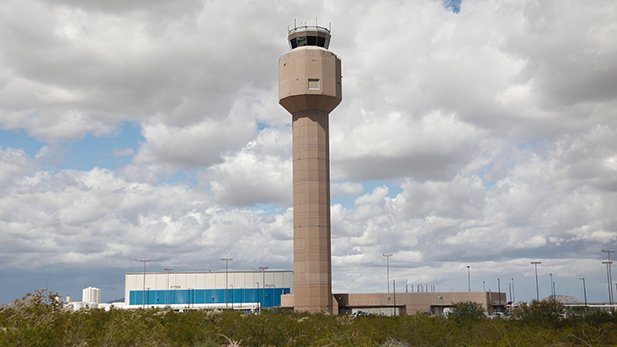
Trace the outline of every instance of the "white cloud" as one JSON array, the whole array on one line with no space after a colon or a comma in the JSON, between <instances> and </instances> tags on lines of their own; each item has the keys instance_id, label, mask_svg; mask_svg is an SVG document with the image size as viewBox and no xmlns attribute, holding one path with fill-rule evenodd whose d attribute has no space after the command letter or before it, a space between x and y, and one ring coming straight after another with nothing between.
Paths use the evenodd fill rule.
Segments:
<instances>
[{"instance_id":1,"label":"white cloud","mask_svg":"<svg viewBox=\"0 0 617 347\"><path fill-rule=\"evenodd\" d=\"M186 268L201 266L216 269L221 255L233 253L236 268L254 268L256 263L283 268L291 267L291 118L277 103L276 60L286 52L285 28L298 13L311 13L333 25L332 51L343 59L343 102L330 116L332 196L356 198L353 207L332 206L335 289L384 290L382 252L393 252L393 275L408 283L437 283L443 291L461 284L452 279L470 263L477 273L475 289L481 277L507 273L524 281L532 276L529 261L542 257L546 270L575 281L595 264L598 250L617 241L617 175L616 69L617 43L613 38L617 5L611 1L592 2L464 0L457 15L437 1L376 2L348 1L319 4L308 2L243 3L190 1L172 5L164 1L8 1L0 3L0 128L20 130L45 143L34 159L4 141L0 150L0 233L3 263L25 269L45 263L53 266L98 267L104 264L127 268L141 255ZM72 166L62 151L62 143L92 136L113 135L119 124L128 120L140 124L144 140L129 165L114 172L102 168L87 171L58 169ZM385 184L364 195L363 182L398 181L402 192L393 198ZM182 170L198 183L157 184ZM112 144L104 154L133 155L127 144Z\"/></svg>"},{"instance_id":2,"label":"white cloud","mask_svg":"<svg viewBox=\"0 0 617 347\"><path fill-rule=\"evenodd\" d=\"M223 163L212 166L203 178L208 180L211 186L211 190L219 203L235 206L250 205L261 203L272 203L282 206L290 206L292 196L292 176L290 150L291 152L291 136L290 129L283 131L267 129L260 132L256 139L248 144L241 150L236 153L225 156Z\"/></svg>"},{"instance_id":3,"label":"white cloud","mask_svg":"<svg viewBox=\"0 0 617 347\"><path fill-rule=\"evenodd\" d=\"M14 181L18 179L18 177L28 174L37 167L37 164L25 154L23 150L17 150L10 148L4 149L0 146L0 161L2 164L0 167L0 191L1 191L11 186Z\"/></svg>"},{"instance_id":4,"label":"white cloud","mask_svg":"<svg viewBox=\"0 0 617 347\"><path fill-rule=\"evenodd\" d=\"M337 197L356 196L363 192L364 189L362 184L358 183L346 182L331 182L331 196L335 198Z\"/></svg>"},{"instance_id":5,"label":"white cloud","mask_svg":"<svg viewBox=\"0 0 617 347\"><path fill-rule=\"evenodd\" d=\"M235 245L256 247L273 250L281 267L289 267L291 233L283 231L291 227L289 213L269 218L239 209L229 209L217 207L207 193L180 186L154 185L127 182L106 170L94 169L87 172L68 170L53 175L42 172L14 183L12 193L4 194L0 200L3 207L1 224L3 232L2 250L8 266L30 268L50 264L59 264L98 267L102 265L125 267L133 262L137 255L149 255L158 260L188 266L190 259L200 255L205 246L211 251L205 258L212 262ZM267 255L238 255L237 259L240 263L262 258Z\"/></svg>"},{"instance_id":6,"label":"white cloud","mask_svg":"<svg viewBox=\"0 0 617 347\"><path fill-rule=\"evenodd\" d=\"M338 130L333 132L331 144L332 152L332 179L343 179L348 177L358 180L381 180L411 175L423 179L449 179L479 150L474 140L480 136L482 131L462 122L454 115L444 116L437 111L416 120L405 114L395 113L387 115L371 114L364 115L354 123L343 124L340 128L336 122L331 127Z\"/></svg>"}]
</instances>

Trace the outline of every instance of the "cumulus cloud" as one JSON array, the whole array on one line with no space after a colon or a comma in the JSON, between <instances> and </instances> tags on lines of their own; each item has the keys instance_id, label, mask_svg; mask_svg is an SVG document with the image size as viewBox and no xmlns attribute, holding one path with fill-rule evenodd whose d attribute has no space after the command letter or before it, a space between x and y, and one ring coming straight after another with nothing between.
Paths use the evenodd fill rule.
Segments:
<instances>
[{"instance_id":1,"label":"cumulus cloud","mask_svg":"<svg viewBox=\"0 0 617 347\"><path fill-rule=\"evenodd\" d=\"M582 157L575 163L569 162L580 148L593 148L597 133L608 129L592 129L578 137L565 139L541 152L521 148L513 158L510 153L504 157L514 161L504 177L487 190L478 174L459 175L448 182L407 180L400 185L404 191L394 198L388 198L386 187L381 187L356 199L353 209L345 209L338 205L333 208L333 234L338 235L337 256L345 257L349 254L357 253L364 254L377 243L395 254L409 252L416 244L431 245L431 252L418 251L422 261L455 261L459 259L516 258L520 253L535 249L539 254L550 248L552 257L589 257L588 242L607 244L617 241L616 218L607 211L614 208L617 201L613 190L601 189L608 184L597 185L604 178L612 184L615 175L591 175L569 179L569 173L582 162L592 166L604 164L607 159L600 149L596 158ZM606 151L611 156L615 149L609 142L605 145L614 149Z\"/></svg>"},{"instance_id":2,"label":"cumulus cloud","mask_svg":"<svg viewBox=\"0 0 617 347\"><path fill-rule=\"evenodd\" d=\"M54 3L31 1L10 1L4 4L0 13L3 30L0 39L3 45L4 85L0 97L4 105L0 113L0 124L7 128L22 128L46 140L76 139L88 132L98 133L92 125L103 132L110 131L121 119L148 120L179 126L198 123L205 119L223 119L228 115L235 100L261 88L275 86L277 56L285 49L284 31L280 40L263 40L262 32L273 32L275 22L264 19L255 21L254 10L245 6L220 2L207 4L194 2L172 8L163 2L149 3L146 11L143 3L127 2L131 5L103 5L98 2L89 2L75 6L72 2ZM42 127L63 129L68 126L74 130L70 132L51 131L47 133L38 133ZM248 16L253 19L250 23L242 18ZM236 20L227 20L233 14ZM74 122L75 117L83 121Z\"/></svg>"},{"instance_id":3,"label":"cumulus cloud","mask_svg":"<svg viewBox=\"0 0 617 347\"><path fill-rule=\"evenodd\" d=\"M359 183L345 182L331 182L331 196L334 197L356 196L363 192L363 185Z\"/></svg>"},{"instance_id":4,"label":"cumulus cloud","mask_svg":"<svg viewBox=\"0 0 617 347\"><path fill-rule=\"evenodd\" d=\"M454 115L445 116L436 112L427 115L418 121L404 114L396 113L387 115L381 114L377 122L375 114L364 117L350 129L339 129L332 137L332 175L333 179L352 178L358 180L379 180L396 178L410 175L422 179L449 179L475 154L478 149L474 139L478 138L482 131L462 122Z\"/></svg>"},{"instance_id":5,"label":"cumulus cloud","mask_svg":"<svg viewBox=\"0 0 617 347\"><path fill-rule=\"evenodd\" d=\"M218 202L228 205L239 206L254 205L260 203L273 203L282 207L291 205L292 191L291 133L289 128L284 131L269 129L265 129L258 135L256 139L248 144L240 151L231 155L225 156L223 163L212 166L204 177L210 183L212 191Z\"/></svg>"},{"instance_id":6,"label":"cumulus cloud","mask_svg":"<svg viewBox=\"0 0 617 347\"><path fill-rule=\"evenodd\" d=\"M493 277L517 278L522 289L533 275L529 260L544 259L540 273L552 273L573 282L599 264L599 250L617 242L617 174L617 123L613 114L617 106L617 44L614 38L617 4L608 0L595 2L464 0L457 14L440 1L370 1L242 3L190 1L172 5L164 1L77 1L9 0L0 4L0 129L18 129L44 143L31 158L16 144L0 142L0 230L2 263L22 269L44 266L99 268L104 264L126 270L142 255L178 268L220 268L220 255L233 255L236 269L253 269L257 263L275 268L291 268L292 209L291 140L290 116L277 104L277 59L288 50L284 29L300 12L333 24L331 48L343 61L343 102L330 116L332 196L353 199L353 204L332 206L334 290L365 291L385 290L383 253L393 253L391 274L404 284L437 284L440 290L462 290L457 274L472 264L475 291ZM133 155L129 164L114 171L103 167L85 171L73 166L61 146L89 136L112 139L125 120L140 126L142 138L136 146L114 143L103 151L105 155ZM600 267L588 290L595 296L605 288ZM168 180L181 172L191 172L187 181ZM363 191L368 181L379 183L373 191ZM564 279L564 291L575 287Z\"/></svg>"},{"instance_id":7,"label":"cumulus cloud","mask_svg":"<svg viewBox=\"0 0 617 347\"><path fill-rule=\"evenodd\" d=\"M212 264L221 255L237 245L244 247L260 245L264 248L275 250L281 267L290 262L290 233L285 231L291 227L289 213L271 217L257 215L250 211L217 207L209 193L180 186L153 186L148 184L127 182L108 170L94 169L86 172L70 170L62 171L54 175L43 172L22 179L12 185L13 192L2 196L0 203L3 207L1 224L3 232L2 256L7 266L28 268L44 266L50 264L99 267L103 262L107 266L125 267L130 265L138 255L150 256L158 260L182 265L202 252L205 246L211 251L205 259ZM237 256L239 263L263 259L265 255Z\"/></svg>"},{"instance_id":8,"label":"cumulus cloud","mask_svg":"<svg viewBox=\"0 0 617 347\"><path fill-rule=\"evenodd\" d=\"M2 162L2 166L0 168L0 189L7 188L11 186L20 176L28 175L37 166L35 161L34 161L25 154L23 150L18 150L10 148L4 149L0 146L0 162Z\"/></svg>"}]
</instances>

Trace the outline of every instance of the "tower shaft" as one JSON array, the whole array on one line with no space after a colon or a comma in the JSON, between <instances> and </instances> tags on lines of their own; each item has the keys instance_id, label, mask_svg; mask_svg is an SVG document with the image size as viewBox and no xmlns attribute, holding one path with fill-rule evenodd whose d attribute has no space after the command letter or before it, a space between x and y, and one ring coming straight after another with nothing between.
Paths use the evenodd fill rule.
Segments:
<instances>
[{"instance_id":1,"label":"tower shaft","mask_svg":"<svg viewBox=\"0 0 617 347\"><path fill-rule=\"evenodd\" d=\"M294 269L294 310L299 311L320 312L324 311L332 313L331 269L331 259L330 198L329 147L328 113L321 111L310 110L293 113L293 197Z\"/></svg>"}]
</instances>

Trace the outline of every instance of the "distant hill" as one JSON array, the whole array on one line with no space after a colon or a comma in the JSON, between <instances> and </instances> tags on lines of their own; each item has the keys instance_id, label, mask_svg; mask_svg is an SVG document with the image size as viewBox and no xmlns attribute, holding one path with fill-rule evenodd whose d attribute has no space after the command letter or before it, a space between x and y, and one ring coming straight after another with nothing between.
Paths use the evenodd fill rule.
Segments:
<instances>
[{"instance_id":1,"label":"distant hill","mask_svg":"<svg viewBox=\"0 0 617 347\"><path fill-rule=\"evenodd\" d=\"M553 297L558 301L564 304L579 304L584 303L584 302L570 295L557 295ZM551 298L553 296L549 296L547 299Z\"/></svg>"},{"instance_id":2,"label":"distant hill","mask_svg":"<svg viewBox=\"0 0 617 347\"><path fill-rule=\"evenodd\" d=\"M0 305L0 308L5 309L9 309L17 307L20 305L29 305L30 301L31 301L35 298L32 296L27 296L15 300L14 302L3 305Z\"/></svg>"}]
</instances>

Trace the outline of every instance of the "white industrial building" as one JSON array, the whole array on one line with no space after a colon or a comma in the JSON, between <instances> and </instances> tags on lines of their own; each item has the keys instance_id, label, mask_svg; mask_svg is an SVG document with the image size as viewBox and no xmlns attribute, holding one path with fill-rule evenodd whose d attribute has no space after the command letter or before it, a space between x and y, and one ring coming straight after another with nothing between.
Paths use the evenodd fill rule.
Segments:
<instances>
[{"instance_id":1,"label":"white industrial building","mask_svg":"<svg viewBox=\"0 0 617 347\"><path fill-rule=\"evenodd\" d=\"M281 295L293 294L293 271L251 271L205 272L196 271L192 272L168 272L126 273L125 278L125 308L154 307L162 307L169 306L175 309L196 308L203 308L210 309L219 308L248 309L277 307L281 305Z\"/></svg>"},{"instance_id":2,"label":"white industrial building","mask_svg":"<svg viewBox=\"0 0 617 347\"><path fill-rule=\"evenodd\" d=\"M101 302L101 290L97 288L92 287L88 287L83 289L82 294L82 302L89 303L97 303L97 304Z\"/></svg>"},{"instance_id":3,"label":"white industrial building","mask_svg":"<svg viewBox=\"0 0 617 347\"><path fill-rule=\"evenodd\" d=\"M66 309L76 310L83 309L90 309L101 308L108 309L112 304L101 304L101 291L99 288L91 287L87 287L82 290L82 301L73 301L71 296L67 296L64 305Z\"/></svg>"}]
</instances>

